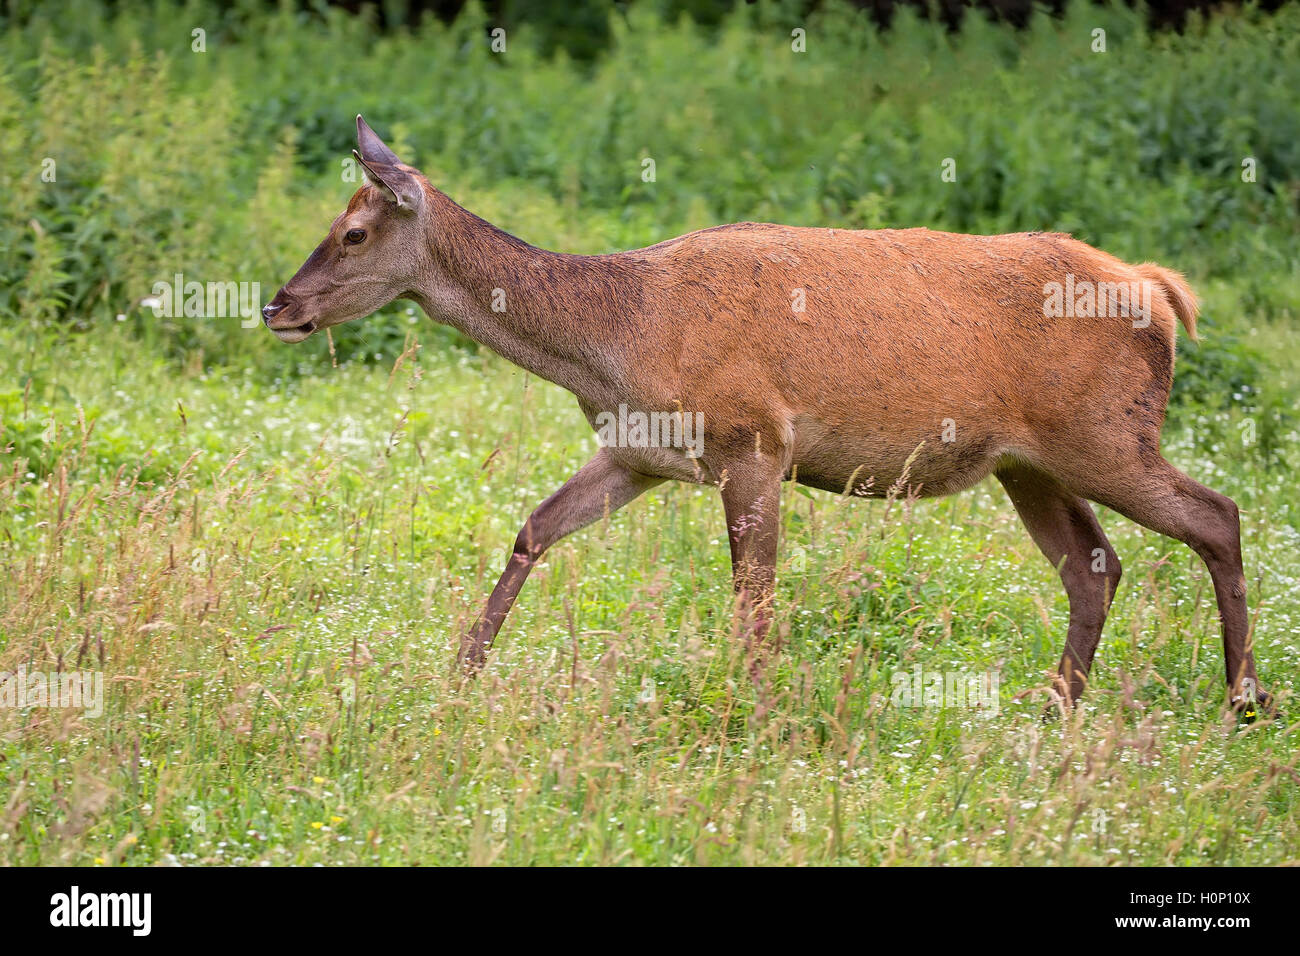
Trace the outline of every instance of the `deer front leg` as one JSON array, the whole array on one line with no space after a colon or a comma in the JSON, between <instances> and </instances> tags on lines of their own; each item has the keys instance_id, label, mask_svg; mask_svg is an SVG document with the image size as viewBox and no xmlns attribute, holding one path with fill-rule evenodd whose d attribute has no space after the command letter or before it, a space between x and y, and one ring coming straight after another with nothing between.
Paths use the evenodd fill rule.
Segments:
<instances>
[{"instance_id":1,"label":"deer front leg","mask_svg":"<svg viewBox=\"0 0 1300 956\"><path fill-rule=\"evenodd\" d=\"M721 490L729 537L733 567L733 582L741 625L751 642L754 658L751 668L752 676L757 677L762 668L762 645L771 624L779 525L779 506L782 474L780 468L769 462L755 461L738 468L728 468Z\"/></svg>"},{"instance_id":2,"label":"deer front leg","mask_svg":"<svg viewBox=\"0 0 1300 956\"><path fill-rule=\"evenodd\" d=\"M601 450L558 490L539 505L532 513L517 536L512 553L505 570L492 592L482 615L462 640L459 655L459 666L472 671L480 667L532 568L550 546L564 537L615 511L663 480L635 473L614 462L605 449Z\"/></svg>"}]
</instances>

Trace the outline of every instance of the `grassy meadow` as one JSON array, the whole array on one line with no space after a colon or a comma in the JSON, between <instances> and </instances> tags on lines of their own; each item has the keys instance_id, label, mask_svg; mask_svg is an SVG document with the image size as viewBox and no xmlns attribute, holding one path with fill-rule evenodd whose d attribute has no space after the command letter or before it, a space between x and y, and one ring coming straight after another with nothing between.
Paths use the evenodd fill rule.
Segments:
<instances>
[{"instance_id":1,"label":"grassy meadow","mask_svg":"<svg viewBox=\"0 0 1300 956\"><path fill-rule=\"evenodd\" d=\"M743 5L717 29L659 16L648 3L611 15L610 46L592 61L541 51L526 24L492 55L481 10L384 34L366 16L158 3L126 15L74 0L0 18L0 385L0 671L101 673L103 714L58 707L0 706L0 862L7 864L677 864L1268 865L1300 862L1300 512L1296 404L1300 389L1300 8L1234 11L1175 33L1147 33L1139 13L1080 4L1018 32L973 18L955 35L903 13L888 33L836 4L804 20L780 4ZM1177 466L1239 502L1260 679L1279 696L1283 718L1243 725L1224 709L1222 645L1208 573L1187 547L1101 512L1125 570L1082 707L1053 722L1040 719L1067 627L1067 597L994 480L944 501L861 501L786 487L777 597L781 653L757 688L734 626L727 535L716 490L667 484L553 548L530 578L481 677L464 681L452 667L460 636L481 609L526 515L595 451L595 440L570 395L435 325L406 302L292 348L234 318L159 318L140 303L158 280L260 281L265 302L313 248L356 185L341 178L357 111L464 206L536 245L573 252L612 252L736 218L863 228L922 225L968 232L1061 229L1133 261L1154 260L1186 272L1203 299L1200 344L1181 341L1164 451ZM998 708L898 707L896 673L996 672ZM789 49L793 28L806 29L807 53Z\"/></svg>"}]
</instances>

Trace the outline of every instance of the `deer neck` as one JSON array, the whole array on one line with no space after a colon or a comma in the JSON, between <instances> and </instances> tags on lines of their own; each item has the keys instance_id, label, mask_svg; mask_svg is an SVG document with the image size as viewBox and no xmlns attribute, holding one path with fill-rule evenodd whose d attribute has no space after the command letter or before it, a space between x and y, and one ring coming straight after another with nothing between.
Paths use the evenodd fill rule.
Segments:
<instances>
[{"instance_id":1,"label":"deer neck","mask_svg":"<svg viewBox=\"0 0 1300 956\"><path fill-rule=\"evenodd\" d=\"M434 189L435 216L430 217L437 234L429 236L431 266L412 296L430 316L451 326L515 364L576 394L580 399L598 401L607 397L608 387L622 380L627 361L629 325L641 303L643 283L633 263L614 256L575 256L540 250L480 219Z\"/></svg>"}]
</instances>

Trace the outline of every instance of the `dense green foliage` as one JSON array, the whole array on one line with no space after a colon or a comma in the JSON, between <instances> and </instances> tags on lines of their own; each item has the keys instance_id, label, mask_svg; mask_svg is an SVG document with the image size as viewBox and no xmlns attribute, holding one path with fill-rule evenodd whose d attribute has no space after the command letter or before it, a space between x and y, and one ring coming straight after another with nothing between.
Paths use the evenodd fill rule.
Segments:
<instances>
[{"instance_id":1,"label":"dense green foliage","mask_svg":"<svg viewBox=\"0 0 1300 956\"><path fill-rule=\"evenodd\" d=\"M838 6L799 24L771 5L742 6L716 30L659 21L641 7L612 17L608 51L589 64L542 54L525 28L493 55L482 14L383 36L364 17L164 3L113 18L88 0L47 3L0 34L0 671L101 667L108 681L104 715L0 707L0 862L682 862L1275 863L1300 859L1296 726L1268 721L1243 730L1221 712L1221 652L1207 574L1185 547L1103 514L1127 573L1102 642L1089 704L1055 727L1037 720L1064 637L1067 599L994 483L942 502L867 504L811 492L786 494L778 598L783 651L763 689L749 684L742 642L732 639L726 533L713 491L668 485L553 550L523 594L484 678L463 684L449 670L458 636L478 611L524 515L591 454L592 437L570 400L400 304L293 349L233 319L160 319L139 303L159 280L260 281L265 300L301 263L355 187L340 176L358 111L452 198L531 243L572 252L611 252L736 218L860 227L923 225L961 231L1064 230L1132 261L1153 260L1186 272L1204 300L1201 344L1181 343L1167 453L1181 468L1239 501L1261 676L1292 712L1300 649L1300 497L1294 487L1300 251L1300 7L1192 22L1184 34L1148 34L1136 12L1079 5L1018 32L971 18L956 36L902 13L887 35ZM891 674L916 667L1000 672L1000 713L892 707ZM806 29L807 53L791 51L793 28Z\"/></svg>"},{"instance_id":2,"label":"dense green foliage","mask_svg":"<svg viewBox=\"0 0 1300 956\"><path fill-rule=\"evenodd\" d=\"M19 302L39 304L35 317L101 322L125 312L132 324L149 325L131 306L159 280L182 270L199 278L260 281L269 296L312 247L352 187L339 173L353 141L352 115L362 112L455 199L535 244L591 253L646 244L695 228L744 218L842 227L925 226L971 232L1061 229L1130 260L1159 259L1203 281L1222 277L1260 319L1295 313L1300 301L1294 242L1300 228L1296 191L1300 157L1300 14L1293 9L1195 24L1184 34L1147 34L1133 11L1076 5L1062 22L1041 16L1022 33L973 20L955 37L904 14L885 38L864 17L835 7L795 25L763 7L740 7L714 39L688 25L661 25L637 9L613 22L615 46L591 68L537 56L526 30L494 55L483 18L472 9L450 28L431 18L420 29L387 37L342 12L258 14L161 4L148 16L108 18L94 2L48 3L1 40L0 115L6 116L0 216L22 226L0 253L0 315L16 316ZM217 361L273 349L265 336L190 325L141 331L152 345L202 348ZM38 178L46 157L58 163L57 189ZM792 53L790 31L806 29L807 53ZM1094 29L1106 30L1106 53L1092 53ZM205 29L206 53L191 51L195 28ZM641 181L645 158L656 161L656 181ZM1246 158L1256 161L1255 183L1241 181ZM1231 320L1212 299L1209 324ZM948 158L956 161L956 183L939 175Z\"/></svg>"}]
</instances>

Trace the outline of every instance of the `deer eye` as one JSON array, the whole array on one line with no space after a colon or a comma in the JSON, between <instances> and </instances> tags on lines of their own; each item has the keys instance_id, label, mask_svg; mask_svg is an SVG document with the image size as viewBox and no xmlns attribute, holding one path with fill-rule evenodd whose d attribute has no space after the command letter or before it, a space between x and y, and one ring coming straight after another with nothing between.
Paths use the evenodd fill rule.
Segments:
<instances>
[{"instance_id":1,"label":"deer eye","mask_svg":"<svg viewBox=\"0 0 1300 956\"><path fill-rule=\"evenodd\" d=\"M361 229L352 229L347 231L344 238L346 243L351 245L361 243L366 237L366 232Z\"/></svg>"}]
</instances>

